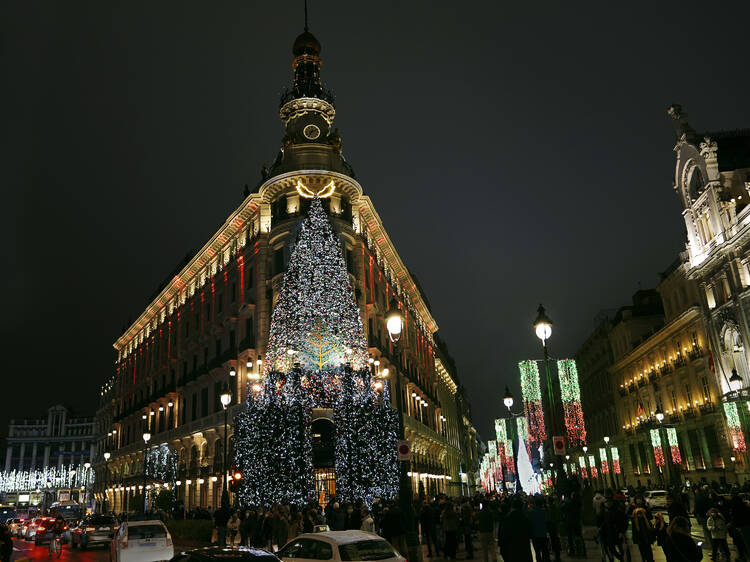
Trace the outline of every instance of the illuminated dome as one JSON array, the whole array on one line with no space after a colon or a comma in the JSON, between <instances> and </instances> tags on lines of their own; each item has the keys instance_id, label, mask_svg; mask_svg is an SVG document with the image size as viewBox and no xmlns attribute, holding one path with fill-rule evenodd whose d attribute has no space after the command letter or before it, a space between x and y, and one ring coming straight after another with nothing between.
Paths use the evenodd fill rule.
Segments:
<instances>
[{"instance_id":1,"label":"illuminated dome","mask_svg":"<svg viewBox=\"0 0 750 562\"><path fill-rule=\"evenodd\" d=\"M293 53L295 57L305 54L315 56L319 55L321 48L320 44L313 34L306 30L296 38L293 47Z\"/></svg>"}]
</instances>

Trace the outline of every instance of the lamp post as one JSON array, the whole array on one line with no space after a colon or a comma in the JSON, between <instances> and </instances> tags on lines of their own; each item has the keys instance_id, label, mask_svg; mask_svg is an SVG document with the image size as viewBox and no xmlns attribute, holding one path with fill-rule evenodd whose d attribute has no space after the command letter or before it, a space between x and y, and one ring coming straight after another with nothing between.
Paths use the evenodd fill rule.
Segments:
<instances>
[{"instance_id":1,"label":"lamp post","mask_svg":"<svg viewBox=\"0 0 750 562\"><path fill-rule=\"evenodd\" d=\"M142 436L144 442L143 459L143 513L145 514L147 510L147 476L146 463L147 459L148 443L152 437L149 431L145 431Z\"/></svg>"},{"instance_id":2,"label":"lamp post","mask_svg":"<svg viewBox=\"0 0 750 562\"><path fill-rule=\"evenodd\" d=\"M515 423L515 419L523 414L514 414L511 409L514 403L514 398L507 385L506 386L506 391L503 400L504 404L508 410L509 430L509 436L512 446L510 453L513 459L513 467L515 483L517 486L518 480L517 476L518 472L516 449L518 437L517 434L517 424Z\"/></svg>"},{"instance_id":3,"label":"lamp post","mask_svg":"<svg viewBox=\"0 0 750 562\"><path fill-rule=\"evenodd\" d=\"M91 463L88 461L84 463L84 485L85 489L84 494L84 500L86 504L86 509L88 509L90 501L89 477L90 475Z\"/></svg>"},{"instance_id":4,"label":"lamp post","mask_svg":"<svg viewBox=\"0 0 750 562\"><path fill-rule=\"evenodd\" d=\"M406 535L407 557L409 562L419 562L420 558L419 547L415 525L415 517L412 499L412 488L409 474L409 461L399 461L399 502L406 526ZM400 366L398 359L398 344L400 340L404 321L395 299L389 303L389 310L386 316L385 321L390 340L393 344L395 358L397 359L396 364ZM393 389L396 396L401 438L405 438L404 416L403 412L404 406L399 382L400 370L395 373Z\"/></svg>"},{"instance_id":5,"label":"lamp post","mask_svg":"<svg viewBox=\"0 0 750 562\"><path fill-rule=\"evenodd\" d=\"M618 488L618 484L616 475L614 469L614 465L613 461L611 457L611 452L609 446L610 436L604 436L603 438L605 445L605 462L610 463L608 468L610 476L610 480L613 487L616 491Z\"/></svg>"},{"instance_id":6,"label":"lamp post","mask_svg":"<svg viewBox=\"0 0 750 562\"><path fill-rule=\"evenodd\" d=\"M503 404L505 405L509 412L510 412L514 402L514 400L513 396L510 391L508 386L506 384L506 391L503 400Z\"/></svg>"},{"instance_id":7,"label":"lamp post","mask_svg":"<svg viewBox=\"0 0 750 562\"><path fill-rule=\"evenodd\" d=\"M659 423L658 429L663 452L667 480L671 485L673 478L672 471L670 465L673 460L672 458L671 447L668 440L667 431L663 423L665 416L659 407L654 415ZM666 451L667 447L669 450L668 456ZM666 459L669 455L669 460Z\"/></svg>"},{"instance_id":8,"label":"lamp post","mask_svg":"<svg viewBox=\"0 0 750 562\"><path fill-rule=\"evenodd\" d=\"M556 409L549 363L549 357L548 348L546 344L551 335L552 329L552 321L546 314L544 307L540 304L537 310L538 314L533 326L537 337L541 340L543 348L546 382L550 416L550 442L558 431ZM558 482L563 473L562 466L562 461L558 455L554 455L554 448L552 445L551 449L555 458L555 463L557 470Z\"/></svg>"},{"instance_id":9,"label":"lamp post","mask_svg":"<svg viewBox=\"0 0 750 562\"><path fill-rule=\"evenodd\" d=\"M222 475L223 485L223 491L228 493L228 479L226 478L227 470L227 446L228 424L228 407L232 400L232 396L227 387L224 391L220 396L220 400L224 411L224 431L223 454L223 471Z\"/></svg>"},{"instance_id":10,"label":"lamp post","mask_svg":"<svg viewBox=\"0 0 750 562\"><path fill-rule=\"evenodd\" d=\"M107 504L108 498L107 493L109 481L109 471L108 462L112 454L108 451L103 453L103 457L105 461L105 467L104 490L104 495L103 508L102 510L105 514L107 511Z\"/></svg>"}]
</instances>

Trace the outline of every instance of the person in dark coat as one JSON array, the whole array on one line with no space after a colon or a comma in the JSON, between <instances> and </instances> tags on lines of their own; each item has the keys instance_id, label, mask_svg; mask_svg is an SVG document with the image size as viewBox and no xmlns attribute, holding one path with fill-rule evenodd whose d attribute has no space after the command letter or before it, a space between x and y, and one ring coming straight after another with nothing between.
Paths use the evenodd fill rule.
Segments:
<instances>
[{"instance_id":1,"label":"person in dark coat","mask_svg":"<svg viewBox=\"0 0 750 562\"><path fill-rule=\"evenodd\" d=\"M13 543L8 524L0 524L0 560L3 562L10 562L13 551Z\"/></svg>"},{"instance_id":2,"label":"person in dark coat","mask_svg":"<svg viewBox=\"0 0 750 562\"><path fill-rule=\"evenodd\" d=\"M447 502L441 516L441 521L445 535L444 553L446 558L452 560L456 560L457 543L460 526L460 520L454 506L451 502Z\"/></svg>"},{"instance_id":3,"label":"person in dark coat","mask_svg":"<svg viewBox=\"0 0 750 562\"><path fill-rule=\"evenodd\" d=\"M332 531L337 531L345 529L345 513L341 508L338 502L334 502L333 507L327 515L327 520L329 527Z\"/></svg>"},{"instance_id":4,"label":"person in dark coat","mask_svg":"<svg viewBox=\"0 0 750 562\"><path fill-rule=\"evenodd\" d=\"M511 508L504 520L501 527L499 540L501 553L504 560L515 562L532 562L531 542L532 534L532 526L530 520L523 514L523 505L520 498L514 498L511 503Z\"/></svg>"},{"instance_id":5,"label":"person in dark coat","mask_svg":"<svg viewBox=\"0 0 750 562\"><path fill-rule=\"evenodd\" d=\"M362 524L361 509L356 509L351 503L346 505L345 521L344 528L347 530L360 530Z\"/></svg>"},{"instance_id":6,"label":"person in dark coat","mask_svg":"<svg viewBox=\"0 0 750 562\"><path fill-rule=\"evenodd\" d=\"M536 496L533 503L533 507L527 514L532 526L532 542L535 553L536 562L550 562L549 547L549 542L547 537L548 527L548 514L545 508L545 502L543 496Z\"/></svg>"},{"instance_id":7,"label":"person in dark coat","mask_svg":"<svg viewBox=\"0 0 750 562\"><path fill-rule=\"evenodd\" d=\"M396 504L384 511L381 523L381 534L392 546L398 543L405 532L401 521L401 510Z\"/></svg>"},{"instance_id":8,"label":"person in dark coat","mask_svg":"<svg viewBox=\"0 0 750 562\"><path fill-rule=\"evenodd\" d=\"M435 556L439 556L439 551L437 543L437 528L435 518L435 513L433 508L426 500L422 507L419 515L420 519L422 538L422 543L427 545L428 551L428 557L433 557L432 551L434 546Z\"/></svg>"},{"instance_id":9,"label":"person in dark coat","mask_svg":"<svg viewBox=\"0 0 750 562\"><path fill-rule=\"evenodd\" d=\"M672 520L677 517L682 517L689 521L689 515L686 509L682 503L679 499L675 499L673 495L667 495L667 511L669 518L670 524Z\"/></svg>"},{"instance_id":10,"label":"person in dark coat","mask_svg":"<svg viewBox=\"0 0 750 562\"><path fill-rule=\"evenodd\" d=\"M703 554L701 549L692 538L690 534L690 530L689 521L683 517L678 516L670 523L662 546L667 562L699 562L703 559Z\"/></svg>"}]
</instances>

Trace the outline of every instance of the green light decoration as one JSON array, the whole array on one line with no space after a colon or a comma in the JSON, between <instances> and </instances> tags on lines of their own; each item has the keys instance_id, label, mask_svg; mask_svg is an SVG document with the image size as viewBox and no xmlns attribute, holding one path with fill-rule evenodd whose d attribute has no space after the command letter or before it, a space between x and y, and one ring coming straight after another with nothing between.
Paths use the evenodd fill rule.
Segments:
<instances>
[{"instance_id":1,"label":"green light decoration","mask_svg":"<svg viewBox=\"0 0 750 562\"><path fill-rule=\"evenodd\" d=\"M589 464L592 478L598 478L598 474L597 472L595 456L593 454L589 455Z\"/></svg>"},{"instance_id":2,"label":"green light decoration","mask_svg":"<svg viewBox=\"0 0 750 562\"><path fill-rule=\"evenodd\" d=\"M617 447L611 447L610 452L612 459L613 470L615 474L621 474L621 469L619 456L619 452Z\"/></svg>"},{"instance_id":3,"label":"green light decoration","mask_svg":"<svg viewBox=\"0 0 750 562\"><path fill-rule=\"evenodd\" d=\"M586 442L586 433L581 403L580 389L576 364L574 360L569 359L557 360L557 365L564 413L565 423L568 435L568 440L571 446L575 446Z\"/></svg>"},{"instance_id":4,"label":"green light decoration","mask_svg":"<svg viewBox=\"0 0 750 562\"><path fill-rule=\"evenodd\" d=\"M519 439L525 443L528 441L528 437L527 422L526 418L522 417L516 418L517 426L517 432Z\"/></svg>"},{"instance_id":5,"label":"green light decoration","mask_svg":"<svg viewBox=\"0 0 750 562\"><path fill-rule=\"evenodd\" d=\"M667 437L670 448L670 452L673 464L681 464L681 457L678 440L676 428L672 427L667 427Z\"/></svg>"},{"instance_id":6,"label":"green light decoration","mask_svg":"<svg viewBox=\"0 0 750 562\"><path fill-rule=\"evenodd\" d=\"M536 361L529 360L518 363L521 376L521 385L524 408L524 413L527 420L529 431L529 441L541 443L546 439L546 435L541 397L540 376L538 367Z\"/></svg>"},{"instance_id":7,"label":"green light decoration","mask_svg":"<svg viewBox=\"0 0 750 562\"><path fill-rule=\"evenodd\" d=\"M659 429L650 429L650 435L651 441L654 452L655 461L657 466L664 466L665 462L663 451L661 438Z\"/></svg>"},{"instance_id":8,"label":"green light decoration","mask_svg":"<svg viewBox=\"0 0 750 562\"><path fill-rule=\"evenodd\" d=\"M514 448L507 425L507 419L495 419L495 429L499 459L502 465L506 467L506 470L512 473L515 473L514 460Z\"/></svg>"},{"instance_id":9,"label":"green light decoration","mask_svg":"<svg viewBox=\"0 0 750 562\"><path fill-rule=\"evenodd\" d=\"M599 448L599 452L601 472L604 475L609 473L609 468L607 460L607 453L606 448Z\"/></svg>"},{"instance_id":10,"label":"green light decoration","mask_svg":"<svg viewBox=\"0 0 750 562\"><path fill-rule=\"evenodd\" d=\"M588 472L587 472L585 459L583 456L579 456L581 457L578 457L581 478L588 478Z\"/></svg>"},{"instance_id":11,"label":"green light decoration","mask_svg":"<svg viewBox=\"0 0 750 562\"><path fill-rule=\"evenodd\" d=\"M728 426L733 449L734 451L743 453L746 452L746 445L742 429L738 411L737 404L732 402L725 402L723 405L724 411Z\"/></svg>"}]
</instances>

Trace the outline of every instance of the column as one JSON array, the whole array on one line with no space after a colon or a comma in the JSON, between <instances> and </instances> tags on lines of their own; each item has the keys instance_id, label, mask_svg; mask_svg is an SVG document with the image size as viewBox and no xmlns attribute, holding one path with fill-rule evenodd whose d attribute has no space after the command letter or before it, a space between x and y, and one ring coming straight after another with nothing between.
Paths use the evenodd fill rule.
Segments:
<instances>
[{"instance_id":1,"label":"column","mask_svg":"<svg viewBox=\"0 0 750 562\"><path fill-rule=\"evenodd\" d=\"M49 465L50 449L50 445L46 444L44 448L43 467L47 467Z\"/></svg>"},{"instance_id":2,"label":"column","mask_svg":"<svg viewBox=\"0 0 750 562\"><path fill-rule=\"evenodd\" d=\"M34 469L36 465L37 449L37 444L35 441L32 446L32 457L31 462L30 469Z\"/></svg>"},{"instance_id":3,"label":"column","mask_svg":"<svg viewBox=\"0 0 750 562\"><path fill-rule=\"evenodd\" d=\"M10 471L12 459L12 449L13 449L11 445L8 445L6 450L6 454L5 471L8 472Z\"/></svg>"},{"instance_id":4,"label":"column","mask_svg":"<svg viewBox=\"0 0 750 562\"><path fill-rule=\"evenodd\" d=\"M19 470L23 470L23 463L25 452L25 445L26 445L23 441L21 444L18 462L18 466L17 464Z\"/></svg>"}]
</instances>

